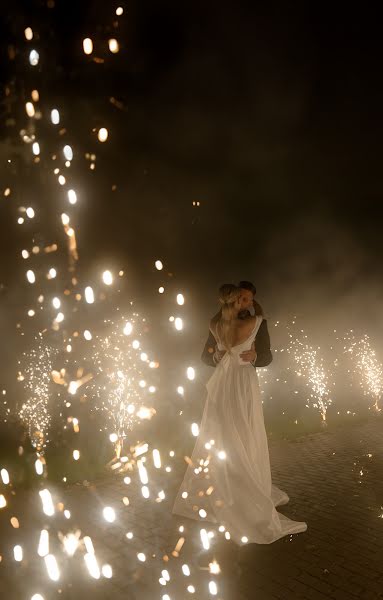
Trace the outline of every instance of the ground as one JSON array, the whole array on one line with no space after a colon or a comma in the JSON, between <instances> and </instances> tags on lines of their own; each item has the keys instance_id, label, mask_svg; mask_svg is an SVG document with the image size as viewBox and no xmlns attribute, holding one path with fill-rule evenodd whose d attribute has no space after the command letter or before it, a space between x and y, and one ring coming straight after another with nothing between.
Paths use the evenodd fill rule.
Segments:
<instances>
[{"instance_id":1,"label":"ground","mask_svg":"<svg viewBox=\"0 0 383 600\"><path fill-rule=\"evenodd\" d=\"M378 415L367 422L335 431L325 431L291 440L269 440L273 482L289 494L290 502L278 510L293 519L307 521L308 529L305 533L284 538L270 545L244 545L239 548L219 534L211 540L211 550L203 551L198 532L204 525L209 531L209 525L192 522L171 516L171 505L184 471L182 458L176 456L168 462L172 470L165 480L163 471L151 476L150 489L153 497L163 488L166 498L162 503L143 499L138 482L124 483L125 474L118 474L84 485L69 486L64 490L56 489L57 496L72 513L72 527L91 537L100 566L108 562L113 568L113 578L93 580L86 570L80 549L72 558L64 559L55 530L68 531L68 523L61 513L51 526L49 517L41 516L41 505L35 491L18 492L7 510L19 518L20 530L1 524L2 561L0 567L1 596L10 600L31 600L33 593L40 593L45 600L76 600L84 595L102 600L154 600L169 596L170 600L217 598L228 600L260 599L351 600L355 598L366 600L383 599L383 452L382 419ZM48 579L43 561L36 552L40 530L49 526L51 533L51 552L57 556L61 571L60 582L54 583ZM117 517L114 523L106 523L102 516L103 506L115 507ZM16 543L23 544L24 560L16 564L11 551ZM218 576L209 575L208 565L215 557L222 570ZM178 558L172 552L182 534L187 539ZM163 587L158 581L164 568L169 571L170 579ZM210 580L218 582L218 596L209 595ZM181 569L186 562L190 567L191 576L186 578ZM136 558L139 552L145 552L146 562L142 563ZM195 594L187 593L187 585L195 585ZM183 523L186 533L179 533L178 528ZM128 532L134 533L132 540L125 537ZM124 497L129 499L129 506L122 502Z\"/></svg>"}]
</instances>

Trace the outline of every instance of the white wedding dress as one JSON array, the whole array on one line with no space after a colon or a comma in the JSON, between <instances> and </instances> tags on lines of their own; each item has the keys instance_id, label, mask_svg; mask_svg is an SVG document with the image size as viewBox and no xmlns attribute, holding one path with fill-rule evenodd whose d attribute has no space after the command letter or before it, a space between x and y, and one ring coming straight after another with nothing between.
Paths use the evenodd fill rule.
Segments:
<instances>
[{"instance_id":1,"label":"white wedding dress","mask_svg":"<svg viewBox=\"0 0 383 600\"><path fill-rule=\"evenodd\" d=\"M278 512L275 507L286 503L290 500L287 494L272 484L267 436L265 429L261 395L256 371L251 364L242 361L240 354L251 347L263 318L258 315L254 329L246 341L234 347L224 355L207 384L207 398L199 433L188 467L174 504L173 514L223 525L237 544L248 543L269 544L284 536L306 531L307 523L294 521ZM218 339L218 347L221 351L223 347Z\"/></svg>"}]
</instances>

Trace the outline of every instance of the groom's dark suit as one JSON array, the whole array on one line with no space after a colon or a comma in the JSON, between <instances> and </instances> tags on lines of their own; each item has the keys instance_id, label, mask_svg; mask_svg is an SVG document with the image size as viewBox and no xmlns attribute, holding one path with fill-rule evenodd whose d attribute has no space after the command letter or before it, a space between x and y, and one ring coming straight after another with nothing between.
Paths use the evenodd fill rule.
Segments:
<instances>
[{"instance_id":1,"label":"groom's dark suit","mask_svg":"<svg viewBox=\"0 0 383 600\"><path fill-rule=\"evenodd\" d=\"M257 355L257 357L253 367L264 367L270 364L273 359L270 347L270 338L267 325L267 320L263 319L255 338L254 344ZM201 356L202 361L208 365L215 367L216 365L213 359L216 346L216 341L211 331L210 330L209 336L205 344L205 346Z\"/></svg>"}]
</instances>

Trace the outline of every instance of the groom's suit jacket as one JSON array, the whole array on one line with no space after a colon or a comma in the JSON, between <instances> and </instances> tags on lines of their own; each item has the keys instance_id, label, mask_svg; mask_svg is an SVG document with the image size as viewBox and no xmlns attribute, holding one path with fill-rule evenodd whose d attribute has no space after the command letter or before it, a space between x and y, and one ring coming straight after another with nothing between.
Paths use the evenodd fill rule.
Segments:
<instances>
[{"instance_id":1,"label":"groom's suit jacket","mask_svg":"<svg viewBox=\"0 0 383 600\"><path fill-rule=\"evenodd\" d=\"M270 347L270 338L267 325L267 320L263 319L255 338L255 349L257 353L257 358L254 367L264 367L270 364L273 359ZM201 357L202 361L207 365L215 367L216 363L214 362L213 357L217 343L211 331L209 331L209 336L205 344Z\"/></svg>"}]
</instances>

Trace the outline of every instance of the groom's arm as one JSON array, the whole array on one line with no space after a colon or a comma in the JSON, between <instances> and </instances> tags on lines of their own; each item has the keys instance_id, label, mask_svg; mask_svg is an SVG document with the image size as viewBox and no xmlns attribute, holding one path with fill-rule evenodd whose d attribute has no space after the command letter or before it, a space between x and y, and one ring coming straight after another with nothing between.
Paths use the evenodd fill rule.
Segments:
<instances>
[{"instance_id":1,"label":"groom's arm","mask_svg":"<svg viewBox=\"0 0 383 600\"><path fill-rule=\"evenodd\" d=\"M273 358L271 351L270 344L270 338L267 325L267 320L264 319L261 324L258 332L255 338L255 348L257 355L254 367L263 367L268 366L272 362Z\"/></svg>"},{"instance_id":2,"label":"groom's arm","mask_svg":"<svg viewBox=\"0 0 383 600\"><path fill-rule=\"evenodd\" d=\"M211 331L209 331L209 336L205 344L201 357L202 361L207 365L215 367L216 365L213 358L216 346L216 341Z\"/></svg>"}]
</instances>

